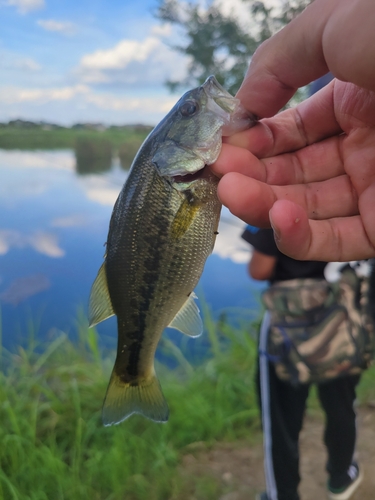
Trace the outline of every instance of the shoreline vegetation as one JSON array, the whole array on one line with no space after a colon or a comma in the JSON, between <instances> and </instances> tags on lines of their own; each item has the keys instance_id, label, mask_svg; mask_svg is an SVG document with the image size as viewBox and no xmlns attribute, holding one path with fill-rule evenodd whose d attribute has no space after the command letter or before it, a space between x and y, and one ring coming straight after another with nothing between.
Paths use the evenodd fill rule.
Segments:
<instances>
[{"instance_id":1,"label":"shoreline vegetation","mask_svg":"<svg viewBox=\"0 0 375 500\"><path fill-rule=\"evenodd\" d=\"M156 369L170 407L170 418L168 424L155 424L136 414L119 425L105 428L101 423L100 410L113 362L114 352L102 352L96 329L89 329L81 314L77 322L78 338L74 343L62 332L44 346L30 338L27 348L19 347L14 354L3 350L0 359L0 499L25 500L83 500L215 500L231 492L230 486L207 476L192 477L181 465L184 457L209 449L218 443L250 444L260 438L260 424L255 395L254 378L256 348L255 337L256 325L236 328L205 315L205 341L209 341L208 350L209 356L194 363L164 335L160 346L163 356L169 356L178 367L173 369L157 363ZM375 367L364 374L358 393L360 405L375 400ZM308 412L314 412L319 406L312 390Z\"/></svg>"},{"instance_id":2,"label":"shoreline vegetation","mask_svg":"<svg viewBox=\"0 0 375 500\"><path fill-rule=\"evenodd\" d=\"M248 440L259 426L253 382L254 339L247 333L207 319L204 343L209 339L209 358L192 363L164 334L160 347L163 357L169 357L176 368L169 368L157 361L156 369L170 408L170 418L167 424L154 423L139 415L134 415L117 426L103 428L100 415L101 407L113 363L114 352L103 352L95 329L88 329L82 313L78 322L78 339L73 342L62 332L44 346L30 338L27 348L18 347L14 353L3 350L0 360L0 499L29 500L65 499L74 500L187 500L193 497L199 500L218 499L218 486L212 479L185 477L178 469L183 455L203 446L208 448L218 441Z\"/></svg>"},{"instance_id":3,"label":"shoreline vegetation","mask_svg":"<svg viewBox=\"0 0 375 500\"><path fill-rule=\"evenodd\" d=\"M22 120L14 120L7 123L0 123L0 149L9 150L51 150L72 149L75 153L78 173L84 174L90 172L101 172L110 170L113 158L119 157L121 168L128 170L134 157L142 143L153 127L140 124L117 126L105 126L101 124L78 124L68 127L42 122L38 123Z\"/></svg>"}]
</instances>

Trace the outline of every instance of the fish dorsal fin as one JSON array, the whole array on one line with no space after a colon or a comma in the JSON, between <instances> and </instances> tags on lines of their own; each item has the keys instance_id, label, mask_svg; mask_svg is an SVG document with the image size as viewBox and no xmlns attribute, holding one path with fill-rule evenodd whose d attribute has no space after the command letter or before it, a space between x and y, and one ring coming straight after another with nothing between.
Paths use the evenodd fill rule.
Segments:
<instances>
[{"instance_id":1,"label":"fish dorsal fin","mask_svg":"<svg viewBox=\"0 0 375 500\"><path fill-rule=\"evenodd\" d=\"M103 263L98 272L98 274L92 286L90 295L89 308L89 326L91 327L112 316L115 314L112 305L108 289L106 273L105 267L105 263Z\"/></svg>"},{"instance_id":2,"label":"fish dorsal fin","mask_svg":"<svg viewBox=\"0 0 375 500\"><path fill-rule=\"evenodd\" d=\"M191 337L197 337L201 335L203 331L203 324L199 313L199 309L197 305L194 301L197 297L193 291L187 300L169 325L169 327L176 329L185 334Z\"/></svg>"}]
</instances>

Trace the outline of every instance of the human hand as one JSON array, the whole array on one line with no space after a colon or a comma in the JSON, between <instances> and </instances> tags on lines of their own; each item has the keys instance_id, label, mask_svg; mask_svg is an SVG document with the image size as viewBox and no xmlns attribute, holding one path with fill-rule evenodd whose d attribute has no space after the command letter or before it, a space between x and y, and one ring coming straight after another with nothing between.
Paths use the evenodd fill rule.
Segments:
<instances>
[{"instance_id":1,"label":"human hand","mask_svg":"<svg viewBox=\"0 0 375 500\"><path fill-rule=\"evenodd\" d=\"M221 177L218 188L218 194L222 202L236 215L248 223L260 227L269 226L270 217L279 249L293 258L302 260L346 261L375 257L375 92L333 79L329 85L296 107L285 111L274 117L262 120L253 128L228 138L217 161L212 167L213 171Z\"/></svg>"},{"instance_id":2,"label":"human hand","mask_svg":"<svg viewBox=\"0 0 375 500\"><path fill-rule=\"evenodd\" d=\"M304 11L279 32L260 46L253 56L247 73L237 95L246 109L262 118L272 116L284 106L298 89L330 71L337 79L354 83L361 87L375 91L375 67L373 63L375 59L375 8L372 0L314 0Z\"/></svg>"}]
</instances>

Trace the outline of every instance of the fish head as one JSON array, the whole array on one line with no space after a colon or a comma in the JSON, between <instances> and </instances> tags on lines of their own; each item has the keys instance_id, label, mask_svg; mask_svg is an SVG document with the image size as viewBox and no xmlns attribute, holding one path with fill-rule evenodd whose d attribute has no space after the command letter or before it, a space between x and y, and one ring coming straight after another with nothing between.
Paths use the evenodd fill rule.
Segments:
<instances>
[{"instance_id":1,"label":"fish head","mask_svg":"<svg viewBox=\"0 0 375 500\"><path fill-rule=\"evenodd\" d=\"M202 170L205 166L214 163L219 155L222 143L222 134L228 135L249 128L256 123L256 118L245 110L238 99L229 94L217 81L214 76L210 76L203 85L185 93L161 123L155 130L155 150L152 156L152 161L158 169L161 176L168 178L175 184L178 177L190 176Z\"/></svg>"}]
</instances>

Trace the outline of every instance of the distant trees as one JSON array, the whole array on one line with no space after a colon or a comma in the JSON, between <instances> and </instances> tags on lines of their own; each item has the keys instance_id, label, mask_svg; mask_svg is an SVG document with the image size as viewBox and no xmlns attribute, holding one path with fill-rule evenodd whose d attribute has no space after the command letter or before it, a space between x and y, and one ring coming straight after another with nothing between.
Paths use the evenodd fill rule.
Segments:
<instances>
[{"instance_id":1,"label":"distant trees","mask_svg":"<svg viewBox=\"0 0 375 500\"><path fill-rule=\"evenodd\" d=\"M279 7L267 7L266 2L250 0L242 0L251 16L251 23L246 25L233 14L224 14L218 3L211 1L206 8L202 8L202 2L192 1L188 3L183 0L160 0L156 16L159 20L170 23L180 28L182 32L184 42L171 48L191 57L186 77L183 81L170 81L166 82L172 91L180 87L191 87L202 83L210 74L214 74L223 86L233 94L237 91L242 81L252 55L260 43L282 28L307 6L312 0L279 0Z\"/></svg>"}]
</instances>

